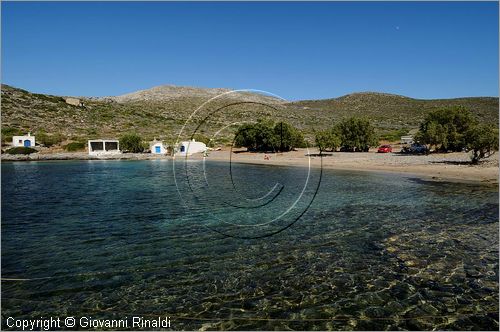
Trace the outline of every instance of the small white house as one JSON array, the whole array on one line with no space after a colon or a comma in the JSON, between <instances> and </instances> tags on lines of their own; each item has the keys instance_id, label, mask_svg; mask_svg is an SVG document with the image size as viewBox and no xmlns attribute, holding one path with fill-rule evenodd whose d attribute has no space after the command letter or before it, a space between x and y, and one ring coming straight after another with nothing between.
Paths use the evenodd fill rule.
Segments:
<instances>
[{"instance_id":1,"label":"small white house","mask_svg":"<svg viewBox=\"0 0 500 332\"><path fill-rule=\"evenodd\" d=\"M413 136L402 136L401 139L401 144L404 145L408 144L409 145L413 144L414 142Z\"/></svg>"},{"instance_id":2,"label":"small white house","mask_svg":"<svg viewBox=\"0 0 500 332\"><path fill-rule=\"evenodd\" d=\"M185 156L191 155L197 153L202 153L206 151L207 151L207 147L204 143L200 142L198 142L193 139L192 141L184 141L179 144L176 153L176 155Z\"/></svg>"},{"instance_id":3,"label":"small white house","mask_svg":"<svg viewBox=\"0 0 500 332\"><path fill-rule=\"evenodd\" d=\"M20 136L13 136L12 141L12 145L15 147L34 147L35 145L35 136L31 136L31 133L26 134L28 135Z\"/></svg>"},{"instance_id":4,"label":"small white house","mask_svg":"<svg viewBox=\"0 0 500 332\"><path fill-rule=\"evenodd\" d=\"M89 155L93 155L114 154L118 154L122 152L119 149L119 141L117 140L110 140L100 139L98 140L89 140L88 143L88 149Z\"/></svg>"},{"instance_id":5,"label":"small white house","mask_svg":"<svg viewBox=\"0 0 500 332\"><path fill-rule=\"evenodd\" d=\"M163 143L160 141L152 141L150 145L150 150L152 154L166 154L167 152L167 150Z\"/></svg>"}]
</instances>

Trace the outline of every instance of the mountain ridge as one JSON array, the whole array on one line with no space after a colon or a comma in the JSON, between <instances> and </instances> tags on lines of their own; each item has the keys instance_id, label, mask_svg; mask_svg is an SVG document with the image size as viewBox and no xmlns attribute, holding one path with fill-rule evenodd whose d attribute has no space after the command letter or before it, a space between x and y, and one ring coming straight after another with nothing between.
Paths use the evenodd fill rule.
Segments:
<instances>
[{"instance_id":1,"label":"mountain ridge","mask_svg":"<svg viewBox=\"0 0 500 332\"><path fill-rule=\"evenodd\" d=\"M211 89L170 86L163 86L139 91L120 99L77 97L84 103L83 107L68 104L65 96L40 94L2 84L1 89L2 124L2 141L8 140L10 134L30 131L35 134L42 132L51 135L60 135L71 139L82 140L104 136L109 137L117 137L127 132L137 132L147 139L151 136L169 140L176 138L185 123L198 108L219 92L226 93L228 89ZM232 123L249 119L269 118L275 121L287 121L303 131L312 143L315 131L324 129L343 118L354 116L370 117L379 132L383 134L403 129L416 129L429 111L447 107L462 106L471 110L480 121L498 125L499 111L499 97L468 97L448 99L427 100L386 93L372 92L359 92L329 99L305 100L285 102L275 98L250 92L226 94L225 96L211 100L208 107L214 110L231 105L226 112L212 119L211 126ZM195 120L202 121L201 114L196 114Z\"/></svg>"},{"instance_id":2,"label":"mountain ridge","mask_svg":"<svg viewBox=\"0 0 500 332\"><path fill-rule=\"evenodd\" d=\"M246 93L258 94L251 90L242 90L227 88L215 88L196 86L188 86L169 84L163 84L122 94L96 97L96 96L57 95L53 94L31 92L27 90L7 84L2 83L1 86L4 87L28 92L34 94L39 94L43 95L70 98L70 97L82 99L98 100L133 101L143 100L137 97L146 95L150 92L156 94L164 92L170 92L166 99L190 96L188 97L198 96L215 95L233 91L237 92L242 91ZM313 99L309 99L287 100L288 103L298 103L303 102L336 100L353 97L366 96L377 96L396 97L421 101L457 100L476 98L490 98L497 99L500 97L492 96L467 96L443 98L418 98L394 93L366 90L368 91L358 91L334 97L330 97ZM162 98L157 99L162 101Z\"/></svg>"},{"instance_id":3,"label":"mountain ridge","mask_svg":"<svg viewBox=\"0 0 500 332\"><path fill-rule=\"evenodd\" d=\"M120 95L103 97L103 99L111 99L120 102L147 100L163 100L188 96L205 97L211 97L231 91L230 89L220 88L206 88L187 86L165 85L158 86L155 86L147 89L143 89Z\"/></svg>"}]
</instances>

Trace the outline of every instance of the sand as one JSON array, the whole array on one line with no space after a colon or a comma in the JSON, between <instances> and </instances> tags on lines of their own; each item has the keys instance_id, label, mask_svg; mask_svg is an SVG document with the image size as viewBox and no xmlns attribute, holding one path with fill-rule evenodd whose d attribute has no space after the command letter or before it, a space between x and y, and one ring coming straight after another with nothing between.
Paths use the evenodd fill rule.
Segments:
<instances>
[{"instance_id":1,"label":"sand","mask_svg":"<svg viewBox=\"0 0 500 332\"><path fill-rule=\"evenodd\" d=\"M364 153L350 153L342 152L328 153L323 158L322 168L357 171L387 172L413 175L438 180L445 180L471 182L480 182L488 184L498 184L499 172L499 164L498 153L478 165L470 165L470 153L456 153L421 155L405 155L397 153L376 153L376 150ZM309 163L308 151L304 148L299 150L286 153L267 154L270 160L265 160L263 153L238 152L231 155L231 162L250 163L272 165L301 166L307 167ZM207 159L211 160L221 160L229 161L229 150L211 151ZM320 157L314 155L320 152L315 149L309 149L312 167L321 167Z\"/></svg>"}]
</instances>

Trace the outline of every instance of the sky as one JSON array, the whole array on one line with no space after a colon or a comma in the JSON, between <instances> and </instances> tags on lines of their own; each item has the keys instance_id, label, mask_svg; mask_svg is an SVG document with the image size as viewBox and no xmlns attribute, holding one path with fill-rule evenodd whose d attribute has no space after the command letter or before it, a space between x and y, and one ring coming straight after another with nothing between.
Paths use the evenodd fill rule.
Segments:
<instances>
[{"instance_id":1,"label":"sky","mask_svg":"<svg viewBox=\"0 0 500 332\"><path fill-rule=\"evenodd\" d=\"M1 43L2 83L35 92L70 96L101 96L118 95L165 84L189 86L264 90L290 100L331 98L355 92L368 91L392 93L425 99L473 96L498 96L499 82L498 2L396 2L374 3L361 2L267 3L257 2L249 3L109 2L47 3L2 1Z\"/></svg>"}]
</instances>

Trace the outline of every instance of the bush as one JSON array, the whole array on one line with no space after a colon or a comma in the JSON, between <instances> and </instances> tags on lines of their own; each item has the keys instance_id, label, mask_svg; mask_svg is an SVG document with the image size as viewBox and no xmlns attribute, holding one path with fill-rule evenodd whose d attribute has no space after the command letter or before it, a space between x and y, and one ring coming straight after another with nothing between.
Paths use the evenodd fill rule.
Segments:
<instances>
[{"instance_id":1,"label":"bush","mask_svg":"<svg viewBox=\"0 0 500 332\"><path fill-rule=\"evenodd\" d=\"M421 124L419 131L415 138L419 143L429 145L437 150L444 152L453 151L462 151L467 145L465 134L477 125L477 121L471 112L461 107L456 107L437 110L429 113Z\"/></svg>"},{"instance_id":2,"label":"bush","mask_svg":"<svg viewBox=\"0 0 500 332\"><path fill-rule=\"evenodd\" d=\"M86 144L82 142L72 142L64 146L64 149L69 152L72 152L84 150L86 146Z\"/></svg>"},{"instance_id":3,"label":"bush","mask_svg":"<svg viewBox=\"0 0 500 332\"><path fill-rule=\"evenodd\" d=\"M394 130L386 132L380 135L380 139L383 140L385 140L391 142L399 142L401 137L407 135L408 135L408 129L406 128L401 128L403 129Z\"/></svg>"},{"instance_id":4,"label":"bush","mask_svg":"<svg viewBox=\"0 0 500 332\"><path fill-rule=\"evenodd\" d=\"M6 152L6 153L16 155L27 155L32 153L36 153L38 152L36 149L28 147L13 147L15 148L8 149Z\"/></svg>"},{"instance_id":5,"label":"bush","mask_svg":"<svg viewBox=\"0 0 500 332\"><path fill-rule=\"evenodd\" d=\"M2 143L9 142L13 141L12 140L12 137L18 135L22 135L23 133L21 129L10 127L2 127L1 129Z\"/></svg>"},{"instance_id":6,"label":"bush","mask_svg":"<svg viewBox=\"0 0 500 332\"><path fill-rule=\"evenodd\" d=\"M477 125L467 131L464 136L467 146L472 152L471 160L473 164L477 164L481 159L487 158L493 154L494 152L498 150L499 146L498 130L490 125Z\"/></svg>"},{"instance_id":7,"label":"bush","mask_svg":"<svg viewBox=\"0 0 500 332\"><path fill-rule=\"evenodd\" d=\"M36 141L46 147L50 147L57 144L61 143L64 139L63 135L59 134L53 134L49 135L44 131L40 131L36 133Z\"/></svg>"},{"instance_id":8,"label":"bush","mask_svg":"<svg viewBox=\"0 0 500 332\"><path fill-rule=\"evenodd\" d=\"M142 139L139 135L135 134L126 134L121 137L119 141L120 147L122 151L126 152L139 153L144 151L144 146L142 143Z\"/></svg>"},{"instance_id":9,"label":"bush","mask_svg":"<svg viewBox=\"0 0 500 332\"><path fill-rule=\"evenodd\" d=\"M275 152L280 151L284 152L292 150L295 148L305 146L304 138L301 132L290 124L284 122L280 122L276 124L270 121L257 120L259 122L252 124L244 124L239 127L235 135L235 145L238 147L245 147L251 151L271 151Z\"/></svg>"}]
</instances>

